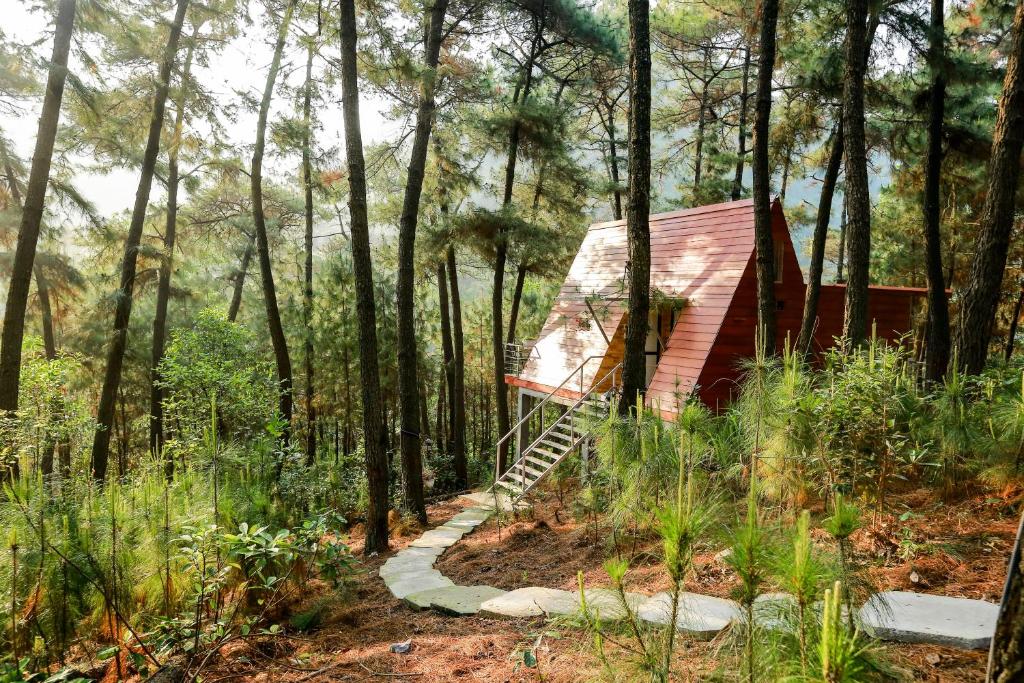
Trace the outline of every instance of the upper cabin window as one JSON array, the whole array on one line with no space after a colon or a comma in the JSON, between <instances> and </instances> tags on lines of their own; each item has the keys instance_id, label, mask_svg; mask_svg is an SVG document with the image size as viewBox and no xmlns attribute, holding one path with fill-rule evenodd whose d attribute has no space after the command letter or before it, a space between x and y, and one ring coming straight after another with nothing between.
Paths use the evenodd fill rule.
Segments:
<instances>
[{"instance_id":1,"label":"upper cabin window","mask_svg":"<svg viewBox=\"0 0 1024 683\"><path fill-rule=\"evenodd\" d=\"M774 282L778 284L783 282L784 245L776 240L773 245L773 250L775 278Z\"/></svg>"}]
</instances>

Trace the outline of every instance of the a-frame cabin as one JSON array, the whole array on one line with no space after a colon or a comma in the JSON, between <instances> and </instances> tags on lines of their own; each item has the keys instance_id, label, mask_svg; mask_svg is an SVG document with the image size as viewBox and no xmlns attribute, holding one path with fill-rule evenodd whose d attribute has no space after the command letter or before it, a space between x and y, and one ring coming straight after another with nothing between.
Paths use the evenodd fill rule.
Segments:
<instances>
[{"instance_id":1,"label":"a-frame cabin","mask_svg":"<svg viewBox=\"0 0 1024 683\"><path fill-rule=\"evenodd\" d=\"M753 201L740 200L650 216L652 309L646 351L648 357L646 403L671 420L687 397L694 393L713 409L722 409L737 392L741 361L754 355L757 314ZM625 282L627 247L625 220L591 225L538 338L524 346L520 364L511 363L505 382L519 388L517 466L522 477L509 482L513 497L523 494L569 451L586 443L576 416L601 411L601 395L613 386L623 356L627 301ZM776 200L771 208L775 251L778 349L789 339L796 340L800 327L806 287L780 203ZM896 342L912 329L915 305L926 293L922 288L870 287L868 317L879 337ZM843 328L845 286L822 285L814 341L815 351L831 347ZM544 415L545 404L558 416L553 426Z\"/></svg>"}]
</instances>

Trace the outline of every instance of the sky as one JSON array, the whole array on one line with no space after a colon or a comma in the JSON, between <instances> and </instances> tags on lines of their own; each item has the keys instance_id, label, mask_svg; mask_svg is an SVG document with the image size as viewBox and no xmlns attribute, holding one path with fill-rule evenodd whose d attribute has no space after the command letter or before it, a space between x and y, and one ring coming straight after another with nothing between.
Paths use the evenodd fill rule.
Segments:
<instances>
[{"instance_id":1,"label":"sky","mask_svg":"<svg viewBox=\"0 0 1024 683\"><path fill-rule=\"evenodd\" d=\"M245 34L233 40L211 60L209 67L195 67L196 77L221 102L237 101L241 92L258 98L262 93L272 52L266 32L259 30L259 16L254 16L254 23ZM109 173L81 173L75 179L81 193L95 204L101 215L108 216L132 208L139 171L132 169L119 169ZM21 44L36 43L35 49L41 61L48 58L52 49L52 18L44 12L32 11L32 5L22 0L0 0L3 11L3 32ZM32 157L41 97L35 96L18 103L21 110L14 115L0 111L0 126L12 141L18 154L26 161ZM361 94L360 111L364 146L396 136L402 122L390 120L386 115L388 103L379 96L365 92ZM327 93L337 102L321 120L322 129L317 135L321 146L343 148L343 129L340 119L340 86L335 86L336 93ZM251 146L255 139L256 112L242 111L228 130L229 142ZM304 76L305 54L292 40L286 53L282 72L286 81L297 86ZM284 159L268 150L267 166L269 173L289 173L299 164L298 153ZM279 96L272 107L271 117L292 107L292 103ZM155 183L153 201L158 201L162 192ZM81 64L71 63L71 70L82 69ZM88 160L81 160L83 165L88 165Z\"/></svg>"}]
</instances>

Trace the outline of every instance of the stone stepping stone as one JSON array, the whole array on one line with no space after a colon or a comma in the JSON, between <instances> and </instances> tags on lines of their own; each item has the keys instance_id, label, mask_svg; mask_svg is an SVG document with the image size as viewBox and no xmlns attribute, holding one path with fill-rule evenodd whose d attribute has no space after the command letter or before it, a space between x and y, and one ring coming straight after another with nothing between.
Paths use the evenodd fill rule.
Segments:
<instances>
[{"instance_id":1,"label":"stone stepping stone","mask_svg":"<svg viewBox=\"0 0 1024 683\"><path fill-rule=\"evenodd\" d=\"M455 585L452 581L435 570L411 574L398 575L386 581L389 590L396 598L403 599L410 594L430 589Z\"/></svg>"},{"instance_id":2,"label":"stone stepping stone","mask_svg":"<svg viewBox=\"0 0 1024 683\"><path fill-rule=\"evenodd\" d=\"M382 577L386 585L390 586L396 583L407 581L416 577L433 578L443 578L441 572L429 566L423 567L411 567L403 568L388 573Z\"/></svg>"},{"instance_id":3,"label":"stone stepping stone","mask_svg":"<svg viewBox=\"0 0 1024 683\"><path fill-rule=\"evenodd\" d=\"M467 533L473 530L482 523L482 521L470 520L465 519L461 520L455 519L453 518L438 528L454 528L463 530Z\"/></svg>"},{"instance_id":4,"label":"stone stepping stone","mask_svg":"<svg viewBox=\"0 0 1024 683\"><path fill-rule=\"evenodd\" d=\"M481 508L466 508L466 509L452 517L452 520L476 521L483 522L493 516L493 510Z\"/></svg>"},{"instance_id":5,"label":"stone stepping stone","mask_svg":"<svg viewBox=\"0 0 1024 683\"><path fill-rule=\"evenodd\" d=\"M701 639L711 639L733 622L742 620L743 616L740 606L735 601L685 592L680 594L676 620L676 631ZM641 605L637 615L643 620L653 624L666 625L671 622L671 596L667 593L658 593Z\"/></svg>"},{"instance_id":6,"label":"stone stepping stone","mask_svg":"<svg viewBox=\"0 0 1024 683\"><path fill-rule=\"evenodd\" d=\"M585 589L586 606L589 612L593 617L601 621L619 621L624 619L628 616L618 592L612 589L600 588ZM626 592L626 602L631 612L636 613L642 604L648 600L647 595L631 592ZM582 606L580 599L580 594L577 590L574 594L576 599L577 611L582 611Z\"/></svg>"},{"instance_id":7,"label":"stone stepping stone","mask_svg":"<svg viewBox=\"0 0 1024 683\"><path fill-rule=\"evenodd\" d=\"M430 608L450 616L468 616L476 614L480 609L481 604L486 601L504 595L506 591L485 585L469 586L455 586L432 589L411 594L405 597L405 602L417 609L425 609Z\"/></svg>"},{"instance_id":8,"label":"stone stepping stone","mask_svg":"<svg viewBox=\"0 0 1024 683\"><path fill-rule=\"evenodd\" d=\"M480 616L497 617L520 618L552 615L575 614L579 609L579 603L573 592L541 587L528 587L511 591L485 601L481 604L479 612Z\"/></svg>"},{"instance_id":9,"label":"stone stepping stone","mask_svg":"<svg viewBox=\"0 0 1024 683\"><path fill-rule=\"evenodd\" d=\"M398 575L420 573L434 571L432 559L419 558L414 561L403 562L394 564L386 564L378 570L378 575L386 581Z\"/></svg>"},{"instance_id":10,"label":"stone stepping stone","mask_svg":"<svg viewBox=\"0 0 1024 683\"><path fill-rule=\"evenodd\" d=\"M419 557L426 557L435 558L444 552L444 548L435 546L423 547L418 547L408 546L398 552L394 557L389 559L389 561L396 558Z\"/></svg>"},{"instance_id":11,"label":"stone stepping stone","mask_svg":"<svg viewBox=\"0 0 1024 683\"><path fill-rule=\"evenodd\" d=\"M459 541L465 533L465 530L448 527L439 527L427 531L411 544L414 547L430 547L447 548Z\"/></svg>"},{"instance_id":12,"label":"stone stepping stone","mask_svg":"<svg viewBox=\"0 0 1024 683\"><path fill-rule=\"evenodd\" d=\"M978 600L900 591L888 591L874 594L861 609L859 615L865 629L872 635L881 639L909 643L924 643L970 649L988 649L998 619L999 605Z\"/></svg>"}]
</instances>

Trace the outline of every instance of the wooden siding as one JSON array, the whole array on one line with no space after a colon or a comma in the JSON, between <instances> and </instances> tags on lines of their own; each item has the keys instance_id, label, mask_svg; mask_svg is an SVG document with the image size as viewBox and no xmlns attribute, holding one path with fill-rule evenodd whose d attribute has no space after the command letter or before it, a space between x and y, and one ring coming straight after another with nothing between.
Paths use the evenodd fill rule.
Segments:
<instances>
[{"instance_id":1,"label":"wooden siding","mask_svg":"<svg viewBox=\"0 0 1024 683\"><path fill-rule=\"evenodd\" d=\"M702 400L713 409L723 407L734 393L740 370L740 362L753 354L757 321L755 253L753 227L753 207L751 202L747 221L748 245L743 255L743 269L735 283L732 295L726 305L703 306L685 310L673 333L668 349L648 390L648 401L659 408L663 417L670 418L678 412L678 404L695 389ZM775 284L776 297L783 307L778 312L778 339L780 347L791 330L794 337L799 329L804 290L803 278L781 207L777 202L773 204L773 237L782 254L781 282Z\"/></svg>"}]
</instances>

